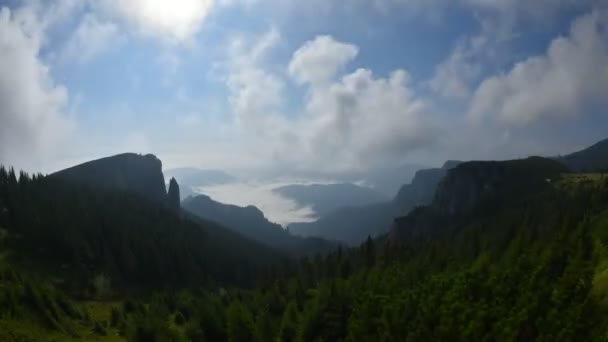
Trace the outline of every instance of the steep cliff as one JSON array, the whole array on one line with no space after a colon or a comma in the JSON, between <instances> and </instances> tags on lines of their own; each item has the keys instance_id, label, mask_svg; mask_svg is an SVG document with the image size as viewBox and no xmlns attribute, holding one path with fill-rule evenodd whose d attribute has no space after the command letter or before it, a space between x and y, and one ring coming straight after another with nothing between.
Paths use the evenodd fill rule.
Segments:
<instances>
[{"instance_id":1,"label":"steep cliff","mask_svg":"<svg viewBox=\"0 0 608 342\"><path fill-rule=\"evenodd\" d=\"M526 159L506 161L481 161L467 162L449 170L438 186L431 204L412 211L408 214L395 219L389 235L391 239L398 240L416 238L430 238L429 233L431 228L444 227L454 227L471 215L482 217L501 209L508 204L516 203L530 194L538 192L559 179L568 169L562 164L554 160L538 157L531 157Z\"/></svg>"},{"instance_id":2,"label":"steep cliff","mask_svg":"<svg viewBox=\"0 0 608 342\"><path fill-rule=\"evenodd\" d=\"M167 197L161 161L155 156L151 154L145 155L141 155L133 153L126 153L118 155L99 159L91 161L51 174L50 177L81 183L98 187L137 193L151 200L166 203Z\"/></svg>"},{"instance_id":3,"label":"steep cliff","mask_svg":"<svg viewBox=\"0 0 608 342\"><path fill-rule=\"evenodd\" d=\"M170 179L167 197L169 207L173 209L174 210L179 210L180 208L180 189L178 184L174 177Z\"/></svg>"},{"instance_id":4,"label":"steep cliff","mask_svg":"<svg viewBox=\"0 0 608 342\"><path fill-rule=\"evenodd\" d=\"M440 183L435 194L432 204L433 210L440 215L465 215L481 203L495 200L499 197L503 200L509 200L526 194L535 191L553 181L562 173L569 172L563 164L553 160L539 157L531 157L526 159L506 161L481 161L464 163L450 170Z\"/></svg>"}]
</instances>

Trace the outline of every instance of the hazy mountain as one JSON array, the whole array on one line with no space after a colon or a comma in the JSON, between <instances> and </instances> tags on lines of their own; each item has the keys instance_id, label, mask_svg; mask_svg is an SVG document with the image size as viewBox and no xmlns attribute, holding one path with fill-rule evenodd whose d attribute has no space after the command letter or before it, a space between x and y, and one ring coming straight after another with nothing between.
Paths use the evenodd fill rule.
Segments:
<instances>
[{"instance_id":1,"label":"hazy mountain","mask_svg":"<svg viewBox=\"0 0 608 342\"><path fill-rule=\"evenodd\" d=\"M221 170L203 169L189 167L187 168L178 168L165 170L164 173L167 178L175 178L181 185L196 186L206 186L222 184L233 182L237 180L235 177Z\"/></svg>"},{"instance_id":2,"label":"hazy mountain","mask_svg":"<svg viewBox=\"0 0 608 342\"><path fill-rule=\"evenodd\" d=\"M321 217L317 221L308 223L294 223L289 225L288 229L295 234L305 236L317 236L329 239L343 241L351 245L357 245L369 236L376 236L387 232L390 228L395 217L405 214L417 206L430 203L440 180L448 170L460 162L448 161L440 168L421 170L417 171L410 185L403 185L393 200L364 206L354 206L340 208Z\"/></svg>"},{"instance_id":3,"label":"hazy mountain","mask_svg":"<svg viewBox=\"0 0 608 342\"><path fill-rule=\"evenodd\" d=\"M141 155L133 153L127 153L94 160L59 171L50 175L50 177L66 180L108 189L127 191L137 193L149 199L161 202L166 202L167 196L162 169L162 163L157 157L151 154L145 155Z\"/></svg>"},{"instance_id":4,"label":"hazy mountain","mask_svg":"<svg viewBox=\"0 0 608 342\"><path fill-rule=\"evenodd\" d=\"M592 172L603 171L608 170L608 139L605 139L583 150L564 156L557 157L556 159L568 166L571 170L579 172L585 172L583 171Z\"/></svg>"},{"instance_id":5,"label":"hazy mountain","mask_svg":"<svg viewBox=\"0 0 608 342\"><path fill-rule=\"evenodd\" d=\"M201 218L207 219L218 223L242 235L277 249L293 255L310 254L327 251L336 247L336 244L321 239L309 238L305 238L293 236L279 225L269 221L259 209L253 206L242 207L218 202L205 195L198 195L195 197L190 197L182 202L182 208L187 211Z\"/></svg>"},{"instance_id":6,"label":"hazy mountain","mask_svg":"<svg viewBox=\"0 0 608 342\"><path fill-rule=\"evenodd\" d=\"M342 183L338 184L322 184L300 185L286 185L272 190L286 198L295 200L300 206L308 206L312 208L317 216L324 216L342 207L361 206L386 201L388 198L381 193L370 188L360 186L349 183Z\"/></svg>"}]
</instances>

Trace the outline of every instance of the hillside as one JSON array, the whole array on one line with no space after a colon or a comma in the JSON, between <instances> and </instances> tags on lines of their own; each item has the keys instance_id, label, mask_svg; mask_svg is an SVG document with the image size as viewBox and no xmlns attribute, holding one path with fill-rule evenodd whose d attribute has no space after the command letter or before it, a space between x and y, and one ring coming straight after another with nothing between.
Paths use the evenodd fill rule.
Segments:
<instances>
[{"instance_id":1,"label":"hillside","mask_svg":"<svg viewBox=\"0 0 608 342\"><path fill-rule=\"evenodd\" d=\"M302 207L311 207L317 216L324 216L342 207L361 206L382 202L388 200L384 195L370 188L364 187L349 183L340 183L338 184L331 184L289 185L276 188L272 190L284 197L294 200Z\"/></svg>"},{"instance_id":2,"label":"hillside","mask_svg":"<svg viewBox=\"0 0 608 342\"><path fill-rule=\"evenodd\" d=\"M583 341L602 340L608 333L608 175L567 173L561 164L540 157L514 161L464 163L448 171L431 203L396 220L390 234L367 240L362 245L296 261L279 258L268 249L204 220L177 214L166 206L142 199L138 194L94 189L53 178L20 176L0 168L0 298L0 306L7 315L0 317L0 339L71 341L75 340L250 341L296 340L305 341L370 341L382 336L391 341L421 340L436 341L518 340Z\"/></svg>"},{"instance_id":3,"label":"hillside","mask_svg":"<svg viewBox=\"0 0 608 342\"><path fill-rule=\"evenodd\" d=\"M12 173L0 168L0 203L3 213L1 224L6 230L7 237L5 243L11 263L22 265L54 274L67 290L86 296L96 278L101 275L108 279L111 291L132 288L158 288L177 286L181 287L198 284L252 284L255 280L256 271L282 259L280 254L211 222L198 222L185 218L164 204L148 200L138 193L126 191L118 191L66 181L57 177L36 176L31 178L24 174L18 178Z\"/></svg>"},{"instance_id":4,"label":"hillside","mask_svg":"<svg viewBox=\"0 0 608 342\"><path fill-rule=\"evenodd\" d=\"M335 248L336 244L316 238L305 238L293 236L279 225L269 221L259 209L253 206L241 207L218 202L205 195L198 195L195 197L190 197L182 202L183 209L198 217L213 221L246 237L284 252L291 255L304 255L325 252Z\"/></svg>"},{"instance_id":5,"label":"hillside","mask_svg":"<svg viewBox=\"0 0 608 342\"><path fill-rule=\"evenodd\" d=\"M572 170L578 172L595 172L608 170L608 139L605 139L583 150L564 156L555 158L565 164Z\"/></svg>"}]
</instances>

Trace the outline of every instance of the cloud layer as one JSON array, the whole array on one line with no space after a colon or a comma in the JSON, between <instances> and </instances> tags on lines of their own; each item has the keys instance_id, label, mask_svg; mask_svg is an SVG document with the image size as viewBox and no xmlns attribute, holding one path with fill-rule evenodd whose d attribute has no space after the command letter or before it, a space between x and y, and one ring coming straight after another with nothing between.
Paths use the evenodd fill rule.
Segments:
<instances>
[{"instance_id":1,"label":"cloud layer","mask_svg":"<svg viewBox=\"0 0 608 342\"><path fill-rule=\"evenodd\" d=\"M64 113L67 97L67 91L63 86L56 84L50 76L47 65L39 59L39 54L44 38L35 14L29 9L13 11L3 7L0 11L0 54L2 61L0 68L0 163L20 165L23 160L32 161L50 153L70 130L71 124Z\"/></svg>"}]
</instances>

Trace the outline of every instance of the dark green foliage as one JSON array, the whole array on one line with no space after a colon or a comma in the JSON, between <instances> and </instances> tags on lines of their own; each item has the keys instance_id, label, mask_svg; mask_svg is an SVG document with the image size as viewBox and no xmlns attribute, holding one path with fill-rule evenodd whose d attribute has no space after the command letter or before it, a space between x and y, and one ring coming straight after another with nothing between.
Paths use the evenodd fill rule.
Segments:
<instances>
[{"instance_id":1,"label":"dark green foliage","mask_svg":"<svg viewBox=\"0 0 608 342\"><path fill-rule=\"evenodd\" d=\"M250 311L236 299L230 305L227 311L227 323L228 341L233 342L246 342L254 340L254 323Z\"/></svg>"},{"instance_id":2,"label":"dark green foliage","mask_svg":"<svg viewBox=\"0 0 608 342\"><path fill-rule=\"evenodd\" d=\"M115 328L131 341L509 341L602 341L608 334L608 178L601 175L560 176L558 182L538 182L541 172L529 171L538 181L526 183L532 187L520 193L503 192L499 182L492 202L479 202L465 215L448 216L432 207L418 208L396 223L392 234L375 239L369 238L357 248L340 248L330 253L300 260L280 262L267 272L260 273L255 288L231 287L252 277L233 277L225 286L157 287L154 293L139 291L140 296L127 297L118 287L113 293L126 297L121 309L110 310L110 327L83 317L68 298L51 286L42 286L10 268L0 272L0 327L5 327L9 319L32 320L43 327L70 334L73 321L83 322L90 331L111 333ZM188 258L202 257L187 240L197 236L183 233L183 240L164 235L161 243L150 237L162 230L154 225L154 220L171 226L173 234L189 225L200 230L198 224L182 220L163 205L138 209L116 196L73 188L38 177L17 179L13 172L0 169L0 205L8 208L2 223L10 235L0 240L14 251L25 251L21 266L44 255L54 265L79 261L84 273L94 276L109 274L114 288L117 282L142 285L120 272L123 262L102 263L107 255L111 261L121 254L94 252L115 245L112 224L126 231L128 250L141 249L149 254L149 262L170 265L175 271L152 266L148 280L157 284L165 277L201 285L209 285L208 279L195 277L179 278L180 272L198 271L197 266L190 268L175 246L188 250ZM49 239L51 246L87 246L88 252L74 257L54 260L33 237ZM227 275L243 262L226 263L226 256L215 249L214 261L221 263ZM92 210L95 197L117 201L129 211L120 211L111 204ZM154 218L145 222L147 230L133 230L124 221L137 226L146 214ZM50 200L44 203L45 196L64 201L73 212L67 212ZM44 231L52 227L66 234L67 242ZM96 219L104 222L104 230L94 230ZM213 232L202 230L204 239L211 239ZM527 165L546 166L544 161ZM61 267L51 270L62 276ZM25 238L14 239L16 231ZM80 201L69 200L75 195Z\"/></svg>"},{"instance_id":3,"label":"dark green foliage","mask_svg":"<svg viewBox=\"0 0 608 342\"><path fill-rule=\"evenodd\" d=\"M8 254L15 265L22 265L61 277L67 289L82 296L95 297L111 296L113 290L172 287L222 283L253 286L260 270L282 259L277 253L212 223L182 217L165 206L132 193L107 190L69 183L53 177L29 177L23 173L18 182L13 170L0 172L0 197L3 225L9 236L2 241L9 250L19 252Z\"/></svg>"},{"instance_id":4,"label":"dark green foliage","mask_svg":"<svg viewBox=\"0 0 608 342\"><path fill-rule=\"evenodd\" d=\"M174 320L175 324L180 326L184 324L186 321L185 317L184 316L181 312L177 312L175 315Z\"/></svg>"}]
</instances>

